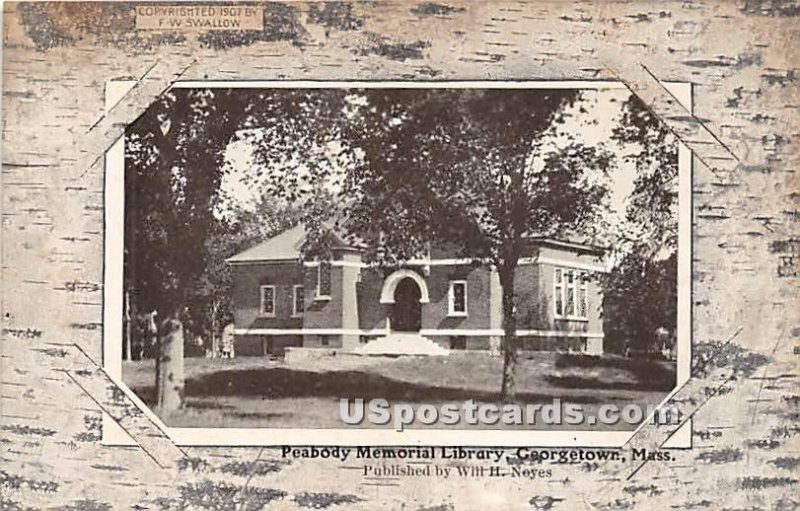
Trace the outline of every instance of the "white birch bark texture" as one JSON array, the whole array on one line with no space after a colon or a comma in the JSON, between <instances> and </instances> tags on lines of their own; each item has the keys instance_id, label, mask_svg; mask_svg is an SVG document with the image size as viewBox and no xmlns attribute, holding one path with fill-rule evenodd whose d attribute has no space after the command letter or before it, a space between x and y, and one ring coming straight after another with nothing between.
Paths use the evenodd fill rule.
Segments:
<instances>
[{"instance_id":1,"label":"white birch bark texture","mask_svg":"<svg viewBox=\"0 0 800 511\"><path fill-rule=\"evenodd\" d=\"M414 510L485 509L796 509L800 503L797 468L800 464L798 274L800 263L798 163L800 91L798 84L800 3L792 0L577 2L446 2L438 3L390 2L264 3L264 30L239 33L156 32L136 31L133 3L5 3L3 33L2 288L2 408L0 491L3 509L405 509ZM178 448L110 383L101 368L103 249L103 153L147 106L176 79L209 80L622 80L668 123L693 152L693 335L695 344L722 341L727 348L695 361L691 380L673 400L694 420L693 448L674 452L671 463L556 464L553 479L479 478L404 478L377 485L349 462L282 459L278 450L255 448ZM138 447L101 446L99 428L103 411L126 430ZM674 102L659 81L693 81L694 116ZM104 115L104 86L112 79L136 79L138 84ZM658 447L673 429L644 427L627 447ZM769 357L767 365L748 367L757 354ZM735 346L750 356L728 357Z\"/></svg>"}]
</instances>

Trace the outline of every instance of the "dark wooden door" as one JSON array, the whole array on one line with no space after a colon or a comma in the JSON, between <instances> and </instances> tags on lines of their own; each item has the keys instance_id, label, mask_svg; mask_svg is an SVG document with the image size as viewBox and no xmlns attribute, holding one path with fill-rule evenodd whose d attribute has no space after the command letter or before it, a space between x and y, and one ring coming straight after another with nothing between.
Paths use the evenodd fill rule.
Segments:
<instances>
[{"instance_id":1,"label":"dark wooden door","mask_svg":"<svg viewBox=\"0 0 800 511\"><path fill-rule=\"evenodd\" d=\"M392 308L391 317L391 324L392 330L405 332L412 331L419 331L421 327L421 317L420 290L416 282L410 278L405 278L399 282L395 291L395 302Z\"/></svg>"}]
</instances>

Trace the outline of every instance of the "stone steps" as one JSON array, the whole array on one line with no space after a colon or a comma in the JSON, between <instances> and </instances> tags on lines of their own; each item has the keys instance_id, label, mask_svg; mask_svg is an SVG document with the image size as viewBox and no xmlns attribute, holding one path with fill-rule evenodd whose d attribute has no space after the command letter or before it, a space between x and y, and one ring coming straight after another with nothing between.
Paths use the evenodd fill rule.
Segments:
<instances>
[{"instance_id":1,"label":"stone steps","mask_svg":"<svg viewBox=\"0 0 800 511\"><path fill-rule=\"evenodd\" d=\"M431 340L416 333L408 333L392 332L389 335L373 340L353 351L356 353L367 355L408 355L437 356L448 355L450 351Z\"/></svg>"}]
</instances>

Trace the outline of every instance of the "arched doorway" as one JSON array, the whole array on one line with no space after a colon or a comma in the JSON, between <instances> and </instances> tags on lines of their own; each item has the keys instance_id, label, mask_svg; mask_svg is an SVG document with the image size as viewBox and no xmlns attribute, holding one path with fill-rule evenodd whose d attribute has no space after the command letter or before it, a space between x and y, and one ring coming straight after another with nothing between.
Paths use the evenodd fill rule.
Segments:
<instances>
[{"instance_id":1,"label":"arched doorway","mask_svg":"<svg viewBox=\"0 0 800 511\"><path fill-rule=\"evenodd\" d=\"M398 282L394 294L394 303L392 306L390 315L391 329L394 331L407 332L418 332L421 327L421 291L416 281L410 277L406 277Z\"/></svg>"}]
</instances>

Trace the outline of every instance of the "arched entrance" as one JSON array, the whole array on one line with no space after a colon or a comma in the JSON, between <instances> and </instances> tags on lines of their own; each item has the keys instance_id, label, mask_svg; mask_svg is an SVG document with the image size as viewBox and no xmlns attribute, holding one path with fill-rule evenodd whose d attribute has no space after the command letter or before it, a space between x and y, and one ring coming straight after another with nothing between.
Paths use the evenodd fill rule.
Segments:
<instances>
[{"instance_id":1,"label":"arched entrance","mask_svg":"<svg viewBox=\"0 0 800 511\"><path fill-rule=\"evenodd\" d=\"M391 307L390 318L390 323L392 331L409 332L418 332L421 327L421 290L414 278L406 277L400 280L397 284L394 293L394 303Z\"/></svg>"},{"instance_id":2,"label":"arched entrance","mask_svg":"<svg viewBox=\"0 0 800 511\"><path fill-rule=\"evenodd\" d=\"M395 292L397 287L402 280L409 279L413 280L417 285L421 293L420 298L420 303L429 303L429 295L426 283L423 277L418 273L410 269L405 268L395 271L385 278L384 284L381 293L380 304L391 304L395 303Z\"/></svg>"}]
</instances>

